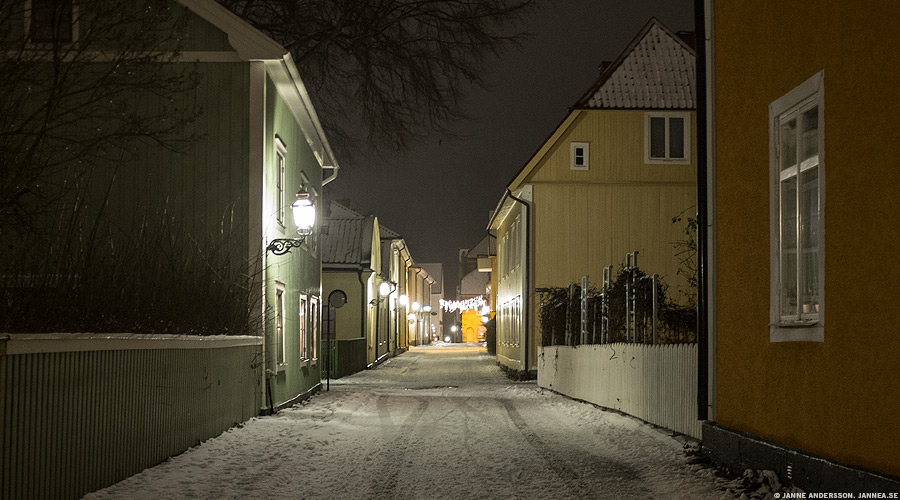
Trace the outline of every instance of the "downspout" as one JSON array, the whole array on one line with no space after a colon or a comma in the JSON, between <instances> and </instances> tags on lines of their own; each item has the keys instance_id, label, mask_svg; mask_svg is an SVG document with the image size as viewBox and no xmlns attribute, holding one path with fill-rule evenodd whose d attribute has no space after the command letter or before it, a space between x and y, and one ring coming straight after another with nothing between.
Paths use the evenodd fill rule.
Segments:
<instances>
[{"instance_id":1,"label":"downspout","mask_svg":"<svg viewBox=\"0 0 900 500\"><path fill-rule=\"evenodd\" d=\"M708 193L708 165L707 156L708 152L707 135L708 126L707 107L707 65L706 0L694 0L695 42L697 139L697 266L698 298L697 321L698 360L697 369L697 400L698 420L708 420L709 390L709 330L708 313L709 309L708 296Z\"/></svg>"},{"instance_id":2,"label":"downspout","mask_svg":"<svg viewBox=\"0 0 900 500\"><path fill-rule=\"evenodd\" d=\"M366 285L362 278L363 268L361 267L357 270L358 276L358 280L361 286L361 329L362 337L367 340L366 315L367 300L368 298L367 294Z\"/></svg>"},{"instance_id":3,"label":"downspout","mask_svg":"<svg viewBox=\"0 0 900 500\"><path fill-rule=\"evenodd\" d=\"M523 337L524 353L523 358L524 374L528 375L530 368L528 360L530 350L529 343L531 316L531 292L530 285L531 263L530 259L531 231L530 205L522 199L518 198L507 188L507 193L510 198L524 206L526 224L525 229L525 248L524 287L526 296L523 302L524 306L523 315L525 319L524 329L525 333Z\"/></svg>"}]
</instances>

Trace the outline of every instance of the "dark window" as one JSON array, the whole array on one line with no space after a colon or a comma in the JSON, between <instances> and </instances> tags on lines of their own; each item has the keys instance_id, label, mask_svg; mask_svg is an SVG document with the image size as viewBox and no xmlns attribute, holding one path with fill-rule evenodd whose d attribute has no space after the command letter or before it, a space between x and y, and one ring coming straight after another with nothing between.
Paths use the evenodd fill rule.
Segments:
<instances>
[{"instance_id":1,"label":"dark window","mask_svg":"<svg viewBox=\"0 0 900 500\"><path fill-rule=\"evenodd\" d=\"M669 158L684 158L684 119L682 118L673 117L669 119Z\"/></svg>"},{"instance_id":2,"label":"dark window","mask_svg":"<svg viewBox=\"0 0 900 500\"><path fill-rule=\"evenodd\" d=\"M650 117L650 158L666 158L666 119L662 117Z\"/></svg>"},{"instance_id":3,"label":"dark window","mask_svg":"<svg viewBox=\"0 0 900 500\"><path fill-rule=\"evenodd\" d=\"M32 0L30 16L30 37L32 42L46 43L51 42L73 42L73 0Z\"/></svg>"}]
</instances>

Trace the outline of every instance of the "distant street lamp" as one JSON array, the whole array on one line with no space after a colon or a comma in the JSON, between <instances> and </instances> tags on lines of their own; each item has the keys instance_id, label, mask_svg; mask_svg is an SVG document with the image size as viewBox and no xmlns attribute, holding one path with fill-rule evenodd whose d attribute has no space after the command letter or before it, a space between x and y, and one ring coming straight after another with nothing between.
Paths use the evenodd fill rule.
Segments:
<instances>
[{"instance_id":1,"label":"distant street lamp","mask_svg":"<svg viewBox=\"0 0 900 500\"><path fill-rule=\"evenodd\" d=\"M312 233L316 218L316 211L315 206L304 188L296 193L297 198L291 206L294 223L297 229L298 238L284 238L272 240L266 247L266 252L271 252L276 255L282 255L288 253L291 249L300 247L305 241L307 236Z\"/></svg>"}]
</instances>

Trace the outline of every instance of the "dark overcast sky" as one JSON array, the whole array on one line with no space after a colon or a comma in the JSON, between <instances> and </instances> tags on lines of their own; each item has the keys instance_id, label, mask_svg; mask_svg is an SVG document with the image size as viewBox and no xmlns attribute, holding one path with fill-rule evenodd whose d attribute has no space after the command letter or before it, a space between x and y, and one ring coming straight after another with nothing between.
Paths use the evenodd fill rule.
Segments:
<instances>
[{"instance_id":1,"label":"dark overcast sky","mask_svg":"<svg viewBox=\"0 0 900 500\"><path fill-rule=\"evenodd\" d=\"M563 119L567 111L596 80L600 62L615 59L652 16L674 31L693 31L692 0L597 0L561 0L546 7L526 21L524 30L534 35L517 47L511 47L488 69L489 90L474 89L465 103L469 119L451 124L458 137L434 133L406 153L391 155L376 163L342 164L338 178L326 187L325 194L330 200L351 199L355 209L377 216L380 222L403 235L416 262L443 262L446 279L445 296L455 295L458 249L475 246L485 235L489 212L496 207L508 183Z\"/></svg>"}]
</instances>

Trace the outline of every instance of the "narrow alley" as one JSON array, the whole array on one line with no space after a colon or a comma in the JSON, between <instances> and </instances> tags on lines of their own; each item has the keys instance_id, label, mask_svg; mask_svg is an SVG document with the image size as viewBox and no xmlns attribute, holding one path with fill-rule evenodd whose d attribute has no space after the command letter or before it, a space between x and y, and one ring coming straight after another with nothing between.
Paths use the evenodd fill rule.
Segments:
<instances>
[{"instance_id":1,"label":"narrow alley","mask_svg":"<svg viewBox=\"0 0 900 500\"><path fill-rule=\"evenodd\" d=\"M417 347L373 369L331 381L330 390L272 416L258 417L161 464L110 487L87 495L86 499L266 498L271 499L506 499L675 498L691 499L722 498L718 478L709 470L688 466L682 443L665 432L630 417L611 412L540 389L534 382L514 382L506 377L480 345L446 344L429 347Z\"/></svg>"}]
</instances>

